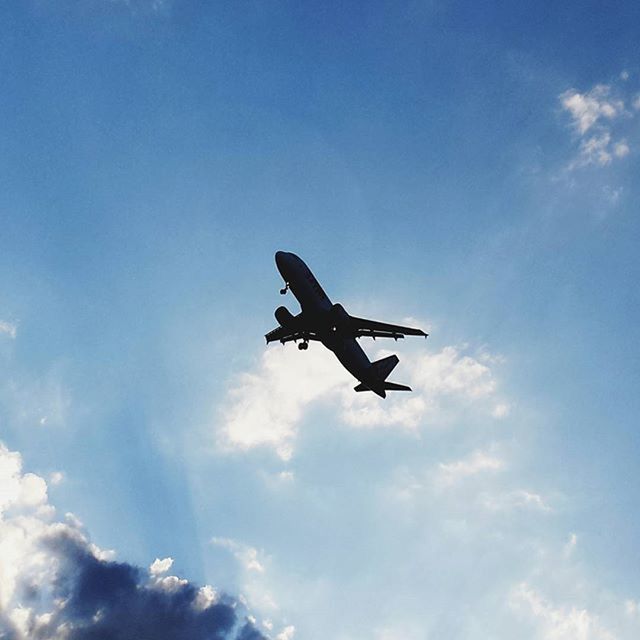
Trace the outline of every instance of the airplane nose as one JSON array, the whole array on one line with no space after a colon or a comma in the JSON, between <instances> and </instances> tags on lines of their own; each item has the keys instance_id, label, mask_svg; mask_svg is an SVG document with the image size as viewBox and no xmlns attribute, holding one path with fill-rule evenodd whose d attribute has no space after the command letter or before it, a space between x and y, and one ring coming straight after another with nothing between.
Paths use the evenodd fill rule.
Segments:
<instances>
[{"instance_id":1,"label":"airplane nose","mask_svg":"<svg viewBox=\"0 0 640 640\"><path fill-rule=\"evenodd\" d=\"M279 269L281 273L286 264L288 255L287 252L281 251L277 251L275 255L275 259L278 269Z\"/></svg>"}]
</instances>

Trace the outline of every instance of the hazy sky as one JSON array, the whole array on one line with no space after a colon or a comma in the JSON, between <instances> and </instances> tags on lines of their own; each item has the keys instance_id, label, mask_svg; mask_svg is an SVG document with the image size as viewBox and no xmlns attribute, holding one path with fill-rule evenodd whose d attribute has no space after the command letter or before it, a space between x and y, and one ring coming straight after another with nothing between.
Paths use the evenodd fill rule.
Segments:
<instances>
[{"instance_id":1,"label":"hazy sky","mask_svg":"<svg viewBox=\"0 0 640 640\"><path fill-rule=\"evenodd\" d=\"M10 640L89 637L204 640L212 630L245 640L362 640L634 640L640 637L640 432L640 287L638 177L640 140L640 4L629 2L213 2L181 0L20 0L0 6L0 487L0 638ZM414 392L381 399L352 391L355 382L318 343L306 351L263 343L278 304L299 311L293 296L282 297L273 255L279 249L296 252L308 263L332 300L357 315L390 322L411 322L430 332L429 340L360 342L371 358L393 352L401 358L392 380L413 385ZM152 620L156 627L133 628L139 619Z\"/></svg>"}]
</instances>

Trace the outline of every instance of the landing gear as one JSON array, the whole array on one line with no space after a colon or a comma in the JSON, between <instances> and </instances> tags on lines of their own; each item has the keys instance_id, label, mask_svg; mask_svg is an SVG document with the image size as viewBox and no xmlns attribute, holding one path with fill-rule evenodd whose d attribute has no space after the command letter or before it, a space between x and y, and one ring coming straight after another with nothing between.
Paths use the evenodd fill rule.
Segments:
<instances>
[{"instance_id":1,"label":"landing gear","mask_svg":"<svg viewBox=\"0 0 640 640\"><path fill-rule=\"evenodd\" d=\"M298 349L302 351L303 350L307 350L308 348L308 342L305 341L298 344Z\"/></svg>"},{"instance_id":2,"label":"landing gear","mask_svg":"<svg viewBox=\"0 0 640 640\"><path fill-rule=\"evenodd\" d=\"M289 283L285 283L285 287L279 290L281 295L285 295L289 289Z\"/></svg>"}]
</instances>

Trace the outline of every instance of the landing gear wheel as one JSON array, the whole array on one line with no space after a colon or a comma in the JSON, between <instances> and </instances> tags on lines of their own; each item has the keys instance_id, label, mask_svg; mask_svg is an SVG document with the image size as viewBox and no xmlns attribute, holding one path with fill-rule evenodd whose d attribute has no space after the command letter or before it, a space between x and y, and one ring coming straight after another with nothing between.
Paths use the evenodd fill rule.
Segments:
<instances>
[{"instance_id":1,"label":"landing gear wheel","mask_svg":"<svg viewBox=\"0 0 640 640\"><path fill-rule=\"evenodd\" d=\"M285 295L289 289L289 285L290 284L286 283L284 288L280 289L280 293L281 295Z\"/></svg>"},{"instance_id":2,"label":"landing gear wheel","mask_svg":"<svg viewBox=\"0 0 640 640\"><path fill-rule=\"evenodd\" d=\"M298 349L302 351L303 350L307 350L308 348L308 344L307 342L303 342L299 344L298 345Z\"/></svg>"}]
</instances>

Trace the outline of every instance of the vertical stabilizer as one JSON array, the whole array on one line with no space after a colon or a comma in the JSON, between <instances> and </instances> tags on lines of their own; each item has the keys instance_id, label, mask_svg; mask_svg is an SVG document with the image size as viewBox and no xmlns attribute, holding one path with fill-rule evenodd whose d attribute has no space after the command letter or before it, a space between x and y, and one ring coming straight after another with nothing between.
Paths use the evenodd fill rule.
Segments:
<instances>
[{"instance_id":1,"label":"vertical stabilizer","mask_svg":"<svg viewBox=\"0 0 640 640\"><path fill-rule=\"evenodd\" d=\"M377 380L384 381L388 377L399 361L398 357L396 355L392 355L373 362L372 366L375 371Z\"/></svg>"}]
</instances>

